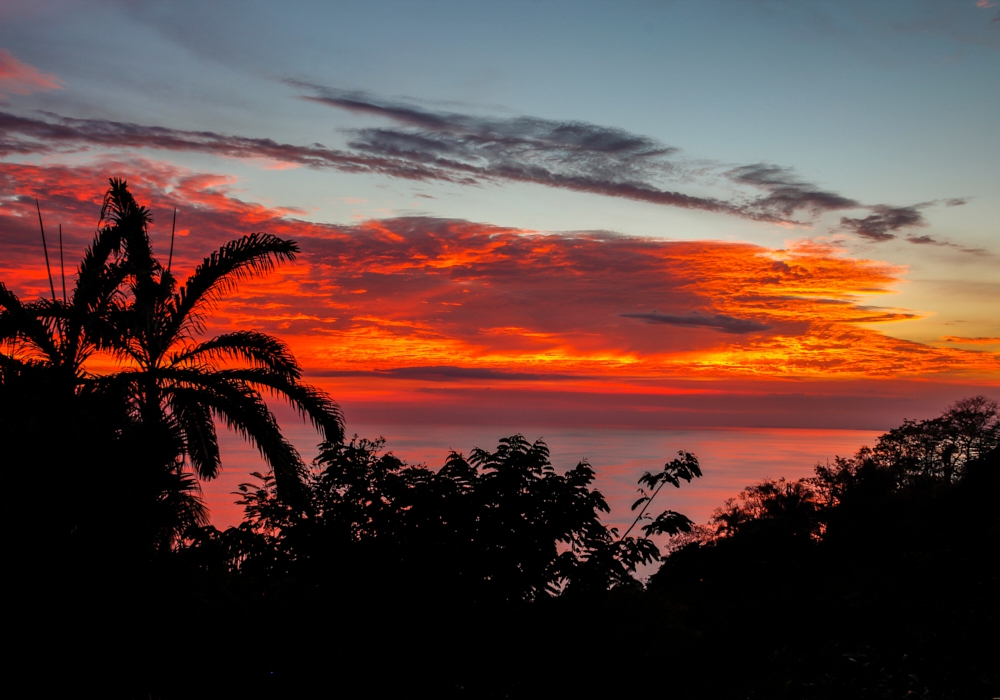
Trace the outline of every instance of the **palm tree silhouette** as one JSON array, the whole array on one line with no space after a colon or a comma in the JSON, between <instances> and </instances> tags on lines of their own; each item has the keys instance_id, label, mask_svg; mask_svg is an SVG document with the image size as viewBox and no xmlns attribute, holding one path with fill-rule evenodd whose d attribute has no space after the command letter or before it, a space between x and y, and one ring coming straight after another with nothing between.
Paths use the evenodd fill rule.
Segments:
<instances>
[{"instance_id":1,"label":"palm tree silhouette","mask_svg":"<svg viewBox=\"0 0 1000 700\"><path fill-rule=\"evenodd\" d=\"M122 311L122 301L119 289L126 275L127 241L123 241L121 227L105 226L99 228L92 243L85 251L71 295L60 300L54 294L51 300L41 298L31 302L23 302L0 281L0 341L8 344L10 352L0 355L0 362L10 369L27 365L47 368L52 376L61 379L68 392L88 383L89 378L83 370L84 361L96 350L109 347L114 330L110 322L111 317ZM109 205L109 197L105 197L102 220Z\"/></svg>"},{"instance_id":2,"label":"palm tree silhouette","mask_svg":"<svg viewBox=\"0 0 1000 700\"><path fill-rule=\"evenodd\" d=\"M149 212L135 202L124 180L112 179L102 217L118 232L126 253L124 290L131 303L114 309L109 317L115 332L108 334L111 346L127 367L102 379L103 386L123 396L146 429L160 430L160 440L172 442L176 456L187 459L198 478L211 479L217 475L221 465L215 418L256 446L273 471L278 489L291 499L299 491L304 465L296 449L282 436L277 421L263 399L262 392L281 397L315 425L326 441L339 442L344 438L340 408L324 392L301 382L301 368L286 345L275 337L252 330L235 331L202 342L195 339L203 330L203 316L224 293L234 291L239 281L271 271L278 263L294 260L298 244L264 233L253 233L228 243L206 258L180 287L169 268L163 268L153 255L148 236Z\"/></svg>"},{"instance_id":3,"label":"palm tree silhouette","mask_svg":"<svg viewBox=\"0 0 1000 700\"><path fill-rule=\"evenodd\" d=\"M43 503L54 526L49 530L77 533L70 539L106 537L111 512L131 511L142 523L138 528L135 517L126 528L135 531L134 538L170 542L189 525L207 522L207 514L198 496L198 484L179 468L162 467L137 477L135 466L145 460L134 453L136 423L103 389L102 380L86 371L85 362L95 351L115 348L116 320L125 317L128 302L120 290L130 270L130 251L134 242L126 237L127 228L111 222L99 227L81 262L71 294L57 298L52 284L52 298L24 302L0 281L0 342L6 346L0 354L0 386L5 404L4 446L6 455L18 463L17 478L24 480L29 503ZM110 189L102 207L101 224L113 200ZM39 491L39 484L52 485Z\"/></svg>"},{"instance_id":4,"label":"palm tree silhouette","mask_svg":"<svg viewBox=\"0 0 1000 700\"><path fill-rule=\"evenodd\" d=\"M232 241L206 258L181 287L153 254L148 235L149 211L136 203L124 180L112 178L102 208L98 230L78 269L77 279L70 296L24 302L0 282L0 373L0 389L10 398L45 394L37 415L20 419L34 437L26 438L23 453L52 452L42 461L57 485L78 473L107 472L99 481L78 477L88 495L68 500L86 510L85 500L114 506L118 499L157 547L172 544L188 525L206 523L206 513L198 497L197 478L212 479L221 468L215 418L258 447L285 498L295 498L304 466L296 450L283 436L261 392L283 397L318 427L327 441L338 442L344 437L339 407L324 393L301 382L301 369L285 344L268 335L247 329L199 342L203 315L224 293L234 290L239 281L272 270L278 263L294 259L298 245L260 232ZM86 466L69 467L73 454L52 441L62 417L74 424L71 431L89 444ZM96 351L112 352L120 362L120 371L100 376L87 372L86 361ZM19 437L12 421L9 431L13 440ZM48 448L36 449L38 441L48 441ZM98 425L102 437L92 436Z\"/></svg>"}]
</instances>

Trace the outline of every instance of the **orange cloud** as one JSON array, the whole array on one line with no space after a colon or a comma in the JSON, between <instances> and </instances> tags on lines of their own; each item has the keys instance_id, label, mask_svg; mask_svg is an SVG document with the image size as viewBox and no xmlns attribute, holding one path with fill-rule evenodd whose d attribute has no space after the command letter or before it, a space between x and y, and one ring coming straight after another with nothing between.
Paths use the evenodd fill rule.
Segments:
<instances>
[{"instance_id":1,"label":"orange cloud","mask_svg":"<svg viewBox=\"0 0 1000 700\"><path fill-rule=\"evenodd\" d=\"M20 61L7 50L0 48L0 98L10 94L29 94L45 90L62 89L62 81L54 75L42 72L32 66L25 64Z\"/></svg>"},{"instance_id":2,"label":"orange cloud","mask_svg":"<svg viewBox=\"0 0 1000 700\"><path fill-rule=\"evenodd\" d=\"M547 234L465 221L410 217L366 222L353 226L322 225L296 220L292 211L242 201L227 194L230 179L192 173L163 163L135 161L78 167L0 164L0 213L6 252L0 267L2 278L27 296L44 294L46 287L32 198L40 198L47 224L64 223L68 260L76 261L92 234L106 175L130 175L131 188L161 222L153 230L154 244L165 254L172 210L178 207L178 224L193 234L177 239L173 268L182 274L193 268L208 251L235 236L260 229L301 242L302 257L221 303L208 331L255 327L284 337L313 375L382 377L408 382L429 368L455 380L549 382L562 387L598 382L617 391L675 379L851 379L935 377L965 381L996 380L1000 362L993 353L919 344L892 337L865 324L912 320L914 313L876 303L890 293L906 270L880 262L852 258L833 248L804 242L781 250L721 241L672 241L597 233Z\"/></svg>"}]
</instances>

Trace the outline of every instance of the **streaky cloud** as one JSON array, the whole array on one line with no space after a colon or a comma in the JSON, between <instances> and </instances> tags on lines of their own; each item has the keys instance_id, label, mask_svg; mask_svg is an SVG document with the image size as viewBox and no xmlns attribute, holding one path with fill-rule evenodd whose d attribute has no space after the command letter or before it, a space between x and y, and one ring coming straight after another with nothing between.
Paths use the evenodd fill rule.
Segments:
<instances>
[{"instance_id":1,"label":"streaky cloud","mask_svg":"<svg viewBox=\"0 0 1000 700\"><path fill-rule=\"evenodd\" d=\"M815 214L830 211L859 208L863 206L858 202L833 192L825 191L813 184L799 180L790 168L765 164L753 164L735 168L725 173L735 182L752 186L769 191L768 195L753 202L752 207L761 211L776 211L790 217L798 211L807 211Z\"/></svg>"},{"instance_id":2,"label":"streaky cloud","mask_svg":"<svg viewBox=\"0 0 1000 700\"><path fill-rule=\"evenodd\" d=\"M917 205L902 207L894 207L883 205L877 205L871 208L875 213L863 218L853 218L843 217L840 222L842 227L852 231L863 238L873 241L881 242L895 239L897 230L926 224L918 208L926 205Z\"/></svg>"},{"instance_id":3,"label":"streaky cloud","mask_svg":"<svg viewBox=\"0 0 1000 700\"><path fill-rule=\"evenodd\" d=\"M767 193L728 200L688 195L662 186L662 181L704 178L684 166L679 157L680 149L624 130L577 121L561 121L522 116L509 118L483 117L427 108L377 97L363 91L337 89L288 79L287 83L311 92L300 98L357 114L380 117L395 123L397 128L381 127L353 129L350 148L371 154L444 170L451 170L475 180L531 182L552 187L725 214L764 222L803 224L794 217L804 214L813 217L831 211L867 209L874 213L863 219L844 218L842 225L871 240L892 240L886 232L925 224L917 206L868 205L798 178L791 168L763 163L748 164L729 168L721 174L739 186ZM965 200L951 199L949 205L961 204Z\"/></svg>"},{"instance_id":4,"label":"streaky cloud","mask_svg":"<svg viewBox=\"0 0 1000 700\"><path fill-rule=\"evenodd\" d=\"M236 136L207 131L192 131L99 119L75 119L47 112L40 112L46 119L24 117L0 111L0 156L35 153L48 154L74 149L86 149L90 147L149 149L196 152L235 158L263 158L318 168L329 168L349 172L378 172L395 177L419 180L452 180L447 173L437 173L413 164L354 154L316 144L301 146L281 143L271 139Z\"/></svg>"},{"instance_id":5,"label":"streaky cloud","mask_svg":"<svg viewBox=\"0 0 1000 700\"><path fill-rule=\"evenodd\" d=\"M987 345L1000 344L1000 337L989 337L985 336L973 337L945 336L940 339L944 342L960 344L980 344Z\"/></svg>"},{"instance_id":6,"label":"streaky cloud","mask_svg":"<svg viewBox=\"0 0 1000 700\"><path fill-rule=\"evenodd\" d=\"M42 91L57 89L62 89L62 82L57 76L43 72L30 65L23 63L7 50L0 48L0 98L4 97L6 93L19 94L29 94Z\"/></svg>"},{"instance_id":7,"label":"streaky cloud","mask_svg":"<svg viewBox=\"0 0 1000 700\"><path fill-rule=\"evenodd\" d=\"M649 137L633 134L620 128L606 127L578 121L556 121L530 117L500 118L479 117L452 112L433 112L416 107L379 99L365 92L339 90L297 81L285 81L294 85L313 90L316 95L302 95L303 99L354 112L384 117L402 124L431 131L466 135L472 139L494 144L499 148L522 148L530 150L563 149L586 153L616 154L619 159L615 165L632 161L636 164L654 157L675 155L679 149L667 146Z\"/></svg>"},{"instance_id":8,"label":"streaky cloud","mask_svg":"<svg viewBox=\"0 0 1000 700\"><path fill-rule=\"evenodd\" d=\"M854 218L842 217L840 223L842 228L849 230L865 239L876 242L884 242L897 239L900 232L917 227L923 227L927 225L919 209L942 203L949 207L966 205L968 198L953 198L926 202L904 207L893 207L882 205L871 207L874 213L864 218ZM969 254L992 256L990 252L983 248L970 248L936 238L928 234L919 235L907 234L903 240L912 244L945 247Z\"/></svg>"},{"instance_id":9,"label":"streaky cloud","mask_svg":"<svg viewBox=\"0 0 1000 700\"><path fill-rule=\"evenodd\" d=\"M729 198L693 195L665 186L668 181L709 182L721 173L718 167L691 169L678 158L678 149L622 129L574 121L560 121L530 117L497 118L438 111L382 100L358 91L341 91L294 82L317 93L300 97L318 104L385 119L396 125L348 130L346 148L331 148L319 143L296 145L271 139L96 119L72 118L44 111L30 117L0 111L0 156L58 153L92 149L149 149L196 152L231 158L261 159L350 173L371 173L415 181L436 181L464 185L517 182L714 213L770 223L806 225L796 217L815 217L831 211L866 209L872 213L862 218L842 217L841 226L870 241L892 241L902 229L927 225L919 210L935 201L908 206L868 205L800 179L790 168L762 163L730 167L720 175L744 190ZM961 200L953 199L945 202L954 206Z\"/></svg>"},{"instance_id":10,"label":"streaky cloud","mask_svg":"<svg viewBox=\"0 0 1000 700\"><path fill-rule=\"evenodd\" d=\"M919 245L930 245L951 248L965 253L983 256L992 256L992 253L983 248L972 248L966 247L947 241L942 241L928 235L923 235L919 236L906 236L907 242Z\"/></svg>"},{"instance_id":11,"label":"streaky cloud","mask_svg":"<svg viewBox=\"0 0 1000 700\"><path fill-rule=\"evenodd\" d=\"M440 379L446 380L455 379L523 380L539 380L543 376L536 373L508 372L487 368L467 367L447 365L436 365L432 366L420 366L393 368L386 370L377 370L376 374L407 378ZM570 378L566 375L545 374L544 378L549 380L559 378Z\"/></svg>"},{"instance_id":12,"label":"streaky cloud","mask_svg":"<svg viewBox=\"0 0 1000 700\"><path fill-rule=\"evenodd\" d=\"M323 377L350 377L354 376L373 377L390 377L402 379L418 379L434 381L446 381L476 379L504 381L546 381L579 379L579 375L515 372L476 367L467 367L455 365L433 365L429 366L421 366L399 367L387 369L359 370L315 370L309 371L310 376Z\"/></svg>"},{"instance_id":13,"label":"streaky cloud","mask_svg":"<svg viewBox=\"0 0 1000 700\"><path fill-rule=\"evenodd\" d=\"M689 195L662 187L659 182L678 176L688 177L674 157L680 150L651 138L620 129L576 121L561 121L522 116L510 118L482 117L443 111L435 112L415 106L384 100L360 91L347 91L290 81L315 93L301 98L346 111L385 118L405 128L364 128L352 130L351 148L367 153L455 171L478 181L517 181L690 209L697 209L763 221L786 223L797 208L791 202L759 197L750 203Z\"/></svg>"},{"instance_id":14,"label":"streaky cloud","mask_svg":"<svg viewBox=\"0 0 1000 700\"><path fill-rule=\"evenodd\" d=\"M639 319L651 324L661 324L685 327L702 327L733 334L744 334L769 330L771 326L749 319L745 319L719 314L706 314L698 312L692 312L685 315L664 314L654 311L649 313L630 313L620 314L621 317Z\"/></svg>"}]
</instances>

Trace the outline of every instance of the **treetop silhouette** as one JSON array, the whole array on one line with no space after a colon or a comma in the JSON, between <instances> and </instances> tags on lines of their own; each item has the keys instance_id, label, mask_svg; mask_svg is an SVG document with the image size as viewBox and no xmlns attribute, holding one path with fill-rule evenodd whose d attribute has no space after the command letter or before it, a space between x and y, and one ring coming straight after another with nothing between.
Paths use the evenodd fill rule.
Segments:
<instances>
[{"instance_id":1,"label":"treetop silhouette","mask_svg":"<svg viewBox=\"0 0 1000 700\"><path fill-rule=\"evenodd\" d=\"M579 595L621 587L641 587L633 576L637 566L660 559L660 551L648 537L623 536L600 521L609 508L601 492L592 488L595 472L585 460L561 475L551 466L547 445L516 435L500 440L495 451L474 448L468 457L453 451L438 471L407 464L383 450L384 442L354 438L348 443L324 443L307 480L308 500L294 505L279 496L273 475L254 474L258 482L241 485L239 495L246 514L244 524L221 533L211 527L189 533L191 555L207 567L223 567L233 571L290 573L325 579L346 571L363 572L364 589L378 589L387 582L432 596L447 590L450 595L482 601L526 601L563 594ZM646 474L645 481L658 484L701 475L694 455L682 453L683 458L667 464L662 474ZM674 533L690 529L690 519L668 510L645 527L646 533Z\"/></svg>"},{"instance_id":2,"label":"treetop silhouette","mask_svg":"<svg viewBox=\"0 0 1000 700\"><path fill-rule=\"evenodd\" d=\"M232 241L206 257L182 285L156 258L149 239L150 212L136 202L123 179L112 178L101 209L98 229L80 264L72 293L67 299L42 299L25 303L0 282L0 338L9 349L0 355L0 380L5 382L29 372L43 373L47 383L58 385L65 402L89 396L117 406L123 421L112 444L103 447L107 457L129 444L125 480L144 480L145 501L160 504L178 501L177 522L167 529L175 534L205 518L192 477L214 479L221 466L216 419L256 446L275 476L276 485L289 499L300 493L305 466L298 452L283 435L263 395L281 397L318 428L325 440L334 444L344 438L340 408L323 392L301 381L303 371L286 345L275 337L247 329L202 340L204 316L221 297L235 290L239 282L271 271L276 265L294 260L298 244L264 233L252 233ZM96 351L109 352L120 366L111 374L97 375L85 370L86 359Z\"/></svg>"}]
</instances>

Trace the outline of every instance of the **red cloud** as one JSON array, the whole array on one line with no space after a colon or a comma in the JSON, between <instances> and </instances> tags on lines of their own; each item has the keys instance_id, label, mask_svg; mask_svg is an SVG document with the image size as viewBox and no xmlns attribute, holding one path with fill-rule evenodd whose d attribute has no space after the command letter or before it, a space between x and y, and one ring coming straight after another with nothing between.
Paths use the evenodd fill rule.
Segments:
<instances>
[{"instance_id":1,"label":"red cloud","mask_svg":"<svg viewBox=\"0 0 1000 700\"><path fill-rule=\"evenodd\" d=\"M241 234L261 230L300 241L300 260L242 288L218 307L208 333L235 328L261 328L283 337L306 366L311 381L322 385L343 404L350 426L364 421L384 429L398 423L512 425L511 432L555 425L662 429L699 426L888 428L907 417L935 414L956 397L996 387L1000 360L991 353L928 346L900 340L865 327L865 323L910 319L913 314L865 302L892 289L904 270L882 263L850 258L827 246L801 245L783 250L719 241L669 241L594 233L553 235L457 220L402 218L347 226L319 225L294 219L296 212L242 201L227 193L230 178L194 173L159 161L129 160L78 167L0 163L0 279L28 299L49 294L33 199L39 198L48 232L62 222L69 275L91 239L108 176L126 176L135 195L154 214L153 244L163 258L169 248L171 215L178 208L178 229L191 232L176 239L173 268L182 278L211 250ZM257 458L233 439L224 446L230 474L205 491L221 526L239 521L230 494ZM631 495L638 466L619 465L602 462L603 487L619 513ZM280 416L304 454L317 439L311 429L296 430L290 412ZM728 493L748 479L741 473L721 477ZM648 439L648 435L628 432L614 438L623 441ZM993 340L948 337L949 343ZM452 443L441 446L467 450L472 444Z\"/></svg>"},{"instance_id":2,"label":"red cloud","mask_svg":"<svg viewBox=\"0 0 1000 700\"><path fill-rule=\"evenodd\" d=\"M242 201L227 194L228 179L194 174L162 163L138 161L78 167L0 164L0 211L5 249L1 277L27 296L45 294L46 286L33 200L39 197L48 227L63 222L69 261L75 261L91 236L107 174L126 175L139 201L147 203L158 221L152 236L162 255L167 251L171 210L178 208L178 227L193 232L176 240L174 271L191 270L208 251L237 235L261 230L300 241L303 253L299 261L243 288L220 305L209 329L258 327L286 338L313 375L382 377L392 383L488 382L551 382L553 386L642 393L650 380L684 379L871 378L930 376L996 377L1000 362L993 354L913 343L867 328L864 324L914 318L909 312L870 304L871 299L890 291L903 271L887 264L850 258L829 247L806 245L781 250L741 243L710 241L669 241L601 233L546 234L456 220L404 218L368 222L355 226L318 225L294 219L293 212Z\"/></svg>"},{"instance_id":3,"label":"red cloud","mask_svg":"<svg viewBox=\"0 0 1000 700\"><path fill-rule=\"evenodd\" d=\"M62 83L59 78L51 74L41 72L32 66L22 63L7 50L0 48L0 98L8 94L29 94L45 90L62 89Z\"/></svg>"}]
</instances>

